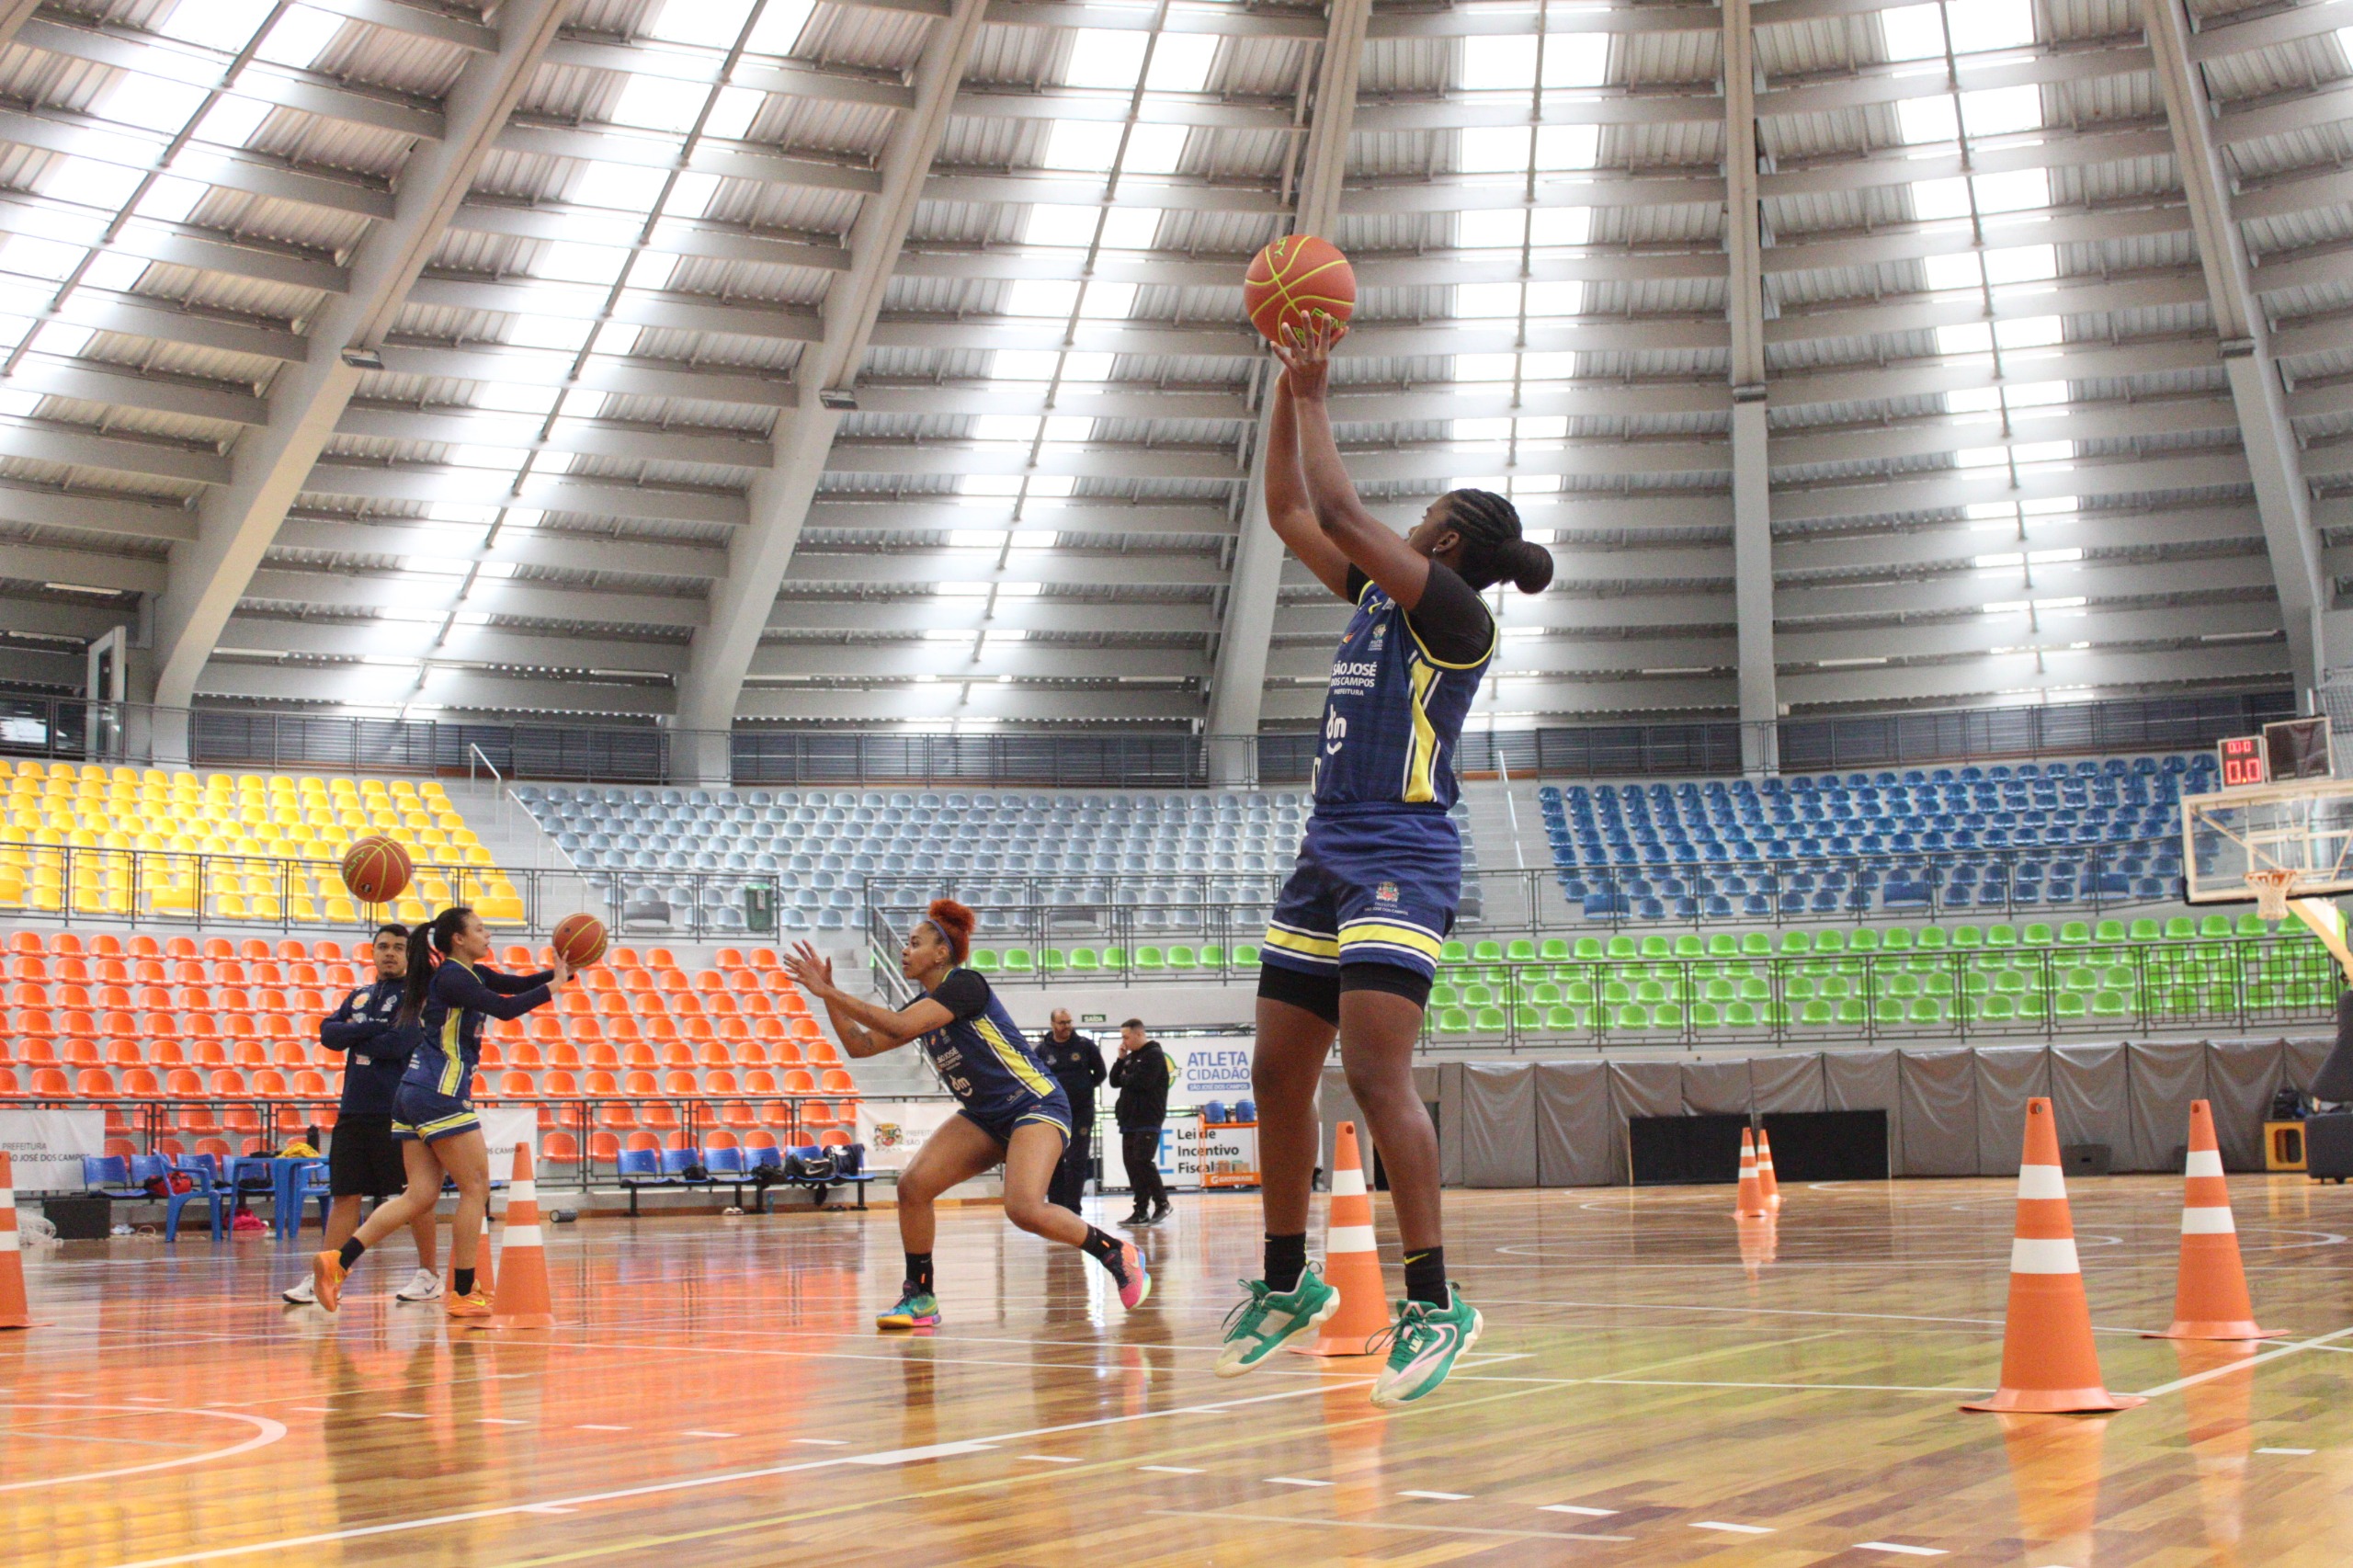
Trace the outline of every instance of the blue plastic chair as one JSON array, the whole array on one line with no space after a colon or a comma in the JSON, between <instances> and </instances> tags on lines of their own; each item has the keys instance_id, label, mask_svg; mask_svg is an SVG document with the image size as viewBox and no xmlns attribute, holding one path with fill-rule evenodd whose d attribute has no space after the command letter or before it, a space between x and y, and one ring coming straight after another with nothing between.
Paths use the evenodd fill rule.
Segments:
<instances>
[{"instance_id":1,"label":"blue plastic chair","mask_svg":"<svg viewBox=\"0 0 2353 1568\"><path fill-rule=\"evenodd\" d=\"M167 1201L165 1238L167 1244L176 1242L181 1212L191 1202L208 1203L211 1239L218 1244L224 1234L224 1211L234 1202L234 1190L222 1177L216 1156L208 1153L181 1156L176 1169L190 1176L195 1184L188 1192L173 1194Z\"/></svg>"}]
</instances>

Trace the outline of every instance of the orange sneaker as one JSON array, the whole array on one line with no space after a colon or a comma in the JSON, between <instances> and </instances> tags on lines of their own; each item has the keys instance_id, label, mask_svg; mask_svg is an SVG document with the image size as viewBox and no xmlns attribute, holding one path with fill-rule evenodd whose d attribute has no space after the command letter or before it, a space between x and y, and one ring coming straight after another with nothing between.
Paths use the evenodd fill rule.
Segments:
<instances>
[{"instance_id":1,"label":"orange sneaker","mask_svg":"<svg viewBox=\"0 0 2353 1568\"><path fill-rule=\"evenodd\" d=\"M348 1275L337 1251L322 1251L314 1256L313 1268L313 1283L315 1304L331 1312L338 1310L341 1286Z\"/></svg>"},{"instance_id":2,"label":"orange sneaker","mask_svg":"<svg viewBox=\"0 0 2353 1568\"><path fill-rule=\"evenodd\" d=\"M448 1317L453 1320L486 1320L494 1315L494 1306L489 1297L479 1290L469 1295L451 1295L447 1299L446 1309Z\"/></svg>"}]
</instances>

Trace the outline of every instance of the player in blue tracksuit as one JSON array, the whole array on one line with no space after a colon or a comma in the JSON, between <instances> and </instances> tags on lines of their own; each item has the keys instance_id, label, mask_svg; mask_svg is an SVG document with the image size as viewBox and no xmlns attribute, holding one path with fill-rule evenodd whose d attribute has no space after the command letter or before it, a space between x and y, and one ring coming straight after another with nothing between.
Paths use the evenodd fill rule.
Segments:
<instances>
[{"instance_id":1,"label":"player in blue tracksuit","mask_svg":"<svg viewBox=\"0 0 2353 1568\"><path fill-rule=\"evenodd\" d=\"M1304 1259L1310 1183L1318 1157L1317 1093L1323 1066L1336 1036L1350 1087L1381 1156L1405 1252L1405 1296L1372 1401L1394 1407L1427 1395L1476 1339L1482 1320L1446 1280L1440 1227L1437 1138L1411 1070L1438 956L1460 903L1462 853L1449 811L1456 801L1453 752L1499 635L1480 593L1503 580L1537 594L1552 580L1551 552L1523 538L1517 511L1504 496L1468 488L1439 496L1404 539L1366 510L1343 468L1324 397L1330 351L1346 329L1319 315L1275 347L1285 367L1271 413L1265 496L1273 529L1320 581L1355 608L1332 666L1313 771L1313 808L1295 869L1277 901L1263 945L1253 1070L1267 1236L1265 1270L1230 1320L1217 1370L1223 1377L1248 1371L1337 1310L1337 1294Z\"/></svg>"},{"instance_id":2,"label":"player in blue tracksuit","mask_svg":"<svg viewBox=\"0 0 2353 1568\"><path fill-rule=\"evenodd\" d=\"M1136 1308L1149 1296L1152 1282L1138 1251L1048 1199L1049 1187L1073 1128L1068 1098L979 972L964 966L976 917L968 907L945 898L934 901L902 946L902 971L923 993L904 1008L894 1009L854 996L834 983L831 964L804 942L786 960L801 988L823 1002L847 1054L862 1059L918 1040L938 1075L960 1103L960 1112L935 1130L898 1178L895 1190L907 1270L900 1301L876 1320L881 1328L929 1329L941 1320L934 1279L935 1201L940 1194L1003 1163L1005 1215L1018 1228L1086 1252L1111 1275L1124 1307Z\"/></svg>"},{"instance_id":3,"label":"player in blue tracksuit","mask_svg":"<svg viewBox=\"0 0 2353 1568\"><path fill-rule=\"evenodd\" d=\"M492 941L480 918L469 908L454 905L410 934L408 980L397 1017L419 1032L393 1102L393 1137L402 1143L407 1185L401 1197L381 1206L338 1250L322 1251L313 1258L313 1292L321 1307L336 1310L344 1278L359 1256L398 1225L435 1211L446 1176L460 1190L452 1240L455 1288L445 1309L453 1319L487 1318L492 1305L476 1289L474 1262L489 1195L488 1153L470 1098L485 1018L514 1019L547 1004L573 972L559 956L552 970L526 976L506 975L485 966Z\"/></svg>"}]
</instances>

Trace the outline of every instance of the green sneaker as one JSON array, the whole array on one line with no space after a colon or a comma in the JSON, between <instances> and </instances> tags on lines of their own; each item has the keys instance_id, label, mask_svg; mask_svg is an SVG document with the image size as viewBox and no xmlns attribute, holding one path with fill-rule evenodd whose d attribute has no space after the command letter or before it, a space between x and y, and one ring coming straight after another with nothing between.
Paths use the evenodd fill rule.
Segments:
<instances>
[{"instance_id":1,"label":"green sneaker","mask_svg":"<svg viewBox=\"0 0 2353 1568\"><path fill-rule=\"evenodd\" d=\"M936 1327L940 1321L940 1309L935 1296L928 1292L921 1292L909 1289L894 1308L877 1316L876 1323L879 1329L925 1329Z\"/></svg>"},{"instance_id":2,"label":"green sneaker","mask_svg":"<svg viewBox=\"0 0 2353 1568\"><path fill-rule=\"evenodd\" d=\"M1458 1287L1449 1283L1450 1303L1446 1309L1414 1301L1398 1301L1396 1321L1386 1333L1391 1341L1387 1363L1375 1381L1371 1402L1383 1408L1398 1408L1425 1397L1443 1382L1458 1358L1474 1346L1483 1330L1483 1316L1463 1300Z\"/></svg>"},{"instance_id":3,"label":"green sneaker","mask_svg":"<svg viewBox=\"0 0 2353 1568\"><path fill-rule=\"evenodd\" d=\"M1213 1369L1219 1378L1236 1378L1258 1366L1291 1340L1312 1333L1336 1313L1340 1303L1339 1292L1324 1279L1317 1264L1307 1265L1295 1290L1286 1293L1272 1292L1262 1279L1239 1281L1250 1294L1227 1315L1222 1348Z\"/></svg>"}]
</instances>

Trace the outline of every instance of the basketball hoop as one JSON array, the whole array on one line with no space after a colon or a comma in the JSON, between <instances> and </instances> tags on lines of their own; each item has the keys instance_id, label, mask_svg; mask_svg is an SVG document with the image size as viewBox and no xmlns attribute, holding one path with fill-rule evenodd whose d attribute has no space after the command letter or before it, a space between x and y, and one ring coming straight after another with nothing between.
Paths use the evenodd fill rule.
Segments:
<instances>
[{"instance_id":1,"label":"basketball hoop","mask_svg":"<svg viewBox=\"0 0 2353 1568\"><path fill-rule=\"evenodd\" d=\"M2245 882L2256 894L2256 913L2264 921L2276 923L2288 918L2290 888L2299 875L2294 869L2282 868L2252 869L2245 873Z\"/></svg>"}]
</instances>

